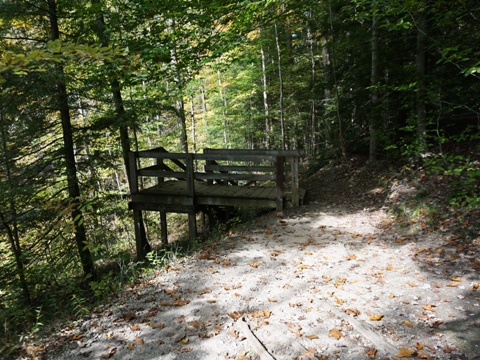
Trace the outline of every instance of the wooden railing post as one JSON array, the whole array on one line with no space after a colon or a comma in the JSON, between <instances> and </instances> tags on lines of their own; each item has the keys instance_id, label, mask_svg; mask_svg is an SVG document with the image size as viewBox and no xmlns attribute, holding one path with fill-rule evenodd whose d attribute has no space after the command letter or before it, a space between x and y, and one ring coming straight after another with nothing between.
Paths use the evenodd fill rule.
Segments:
<instances>
[{"instance_id":1,"label":"wooden railing post","mask_svg":"<svg viewBox=\"0 0 480 360\"><path fill-rule=\"evenodd\" d=\"M295 156L291 158L291 184L292 202L292 206L297 207L299 206L299 156Z\"/></svg>"},{"instance_id":2,"label":"wooden railing post","mask_svg":"<svg viewBox=\"0 0 480 360\"><path fill-rule=\"evenodd\" d=\"M285 157L283 156L277 156L276 159L276 207L277 211L282 211L284 208L284 167Z\"/></svg>"},{"instance_id":3,"label":"wooden railing post","mask_svg":"<svg viewBox=\"0 0 480 360\"><path fill-rule=\"evenodd\" d=\"M192 207L188 213L189 235L190 241L194 241L196 237L197 233L196 226L196 220L195 197L195 184L194 161L194 154L190 154L186 153L186 171L187 191L187 195L190 199Z\"/></svg>"},{"instance_id":4,"label":"wooden railing post","mask_svg":"<svg viewBox=\"0 0 480 360\"><path fill-rule=\"evenodd\" d=\"M129 162L128 167L129 165L128 173L130 177L129 179L130 193L134 194L138 193L139 190L138 185L138 176L136 162L136 156L135 152L129 152L128 154L129 158Z\"/></svg>"}]
</instances>

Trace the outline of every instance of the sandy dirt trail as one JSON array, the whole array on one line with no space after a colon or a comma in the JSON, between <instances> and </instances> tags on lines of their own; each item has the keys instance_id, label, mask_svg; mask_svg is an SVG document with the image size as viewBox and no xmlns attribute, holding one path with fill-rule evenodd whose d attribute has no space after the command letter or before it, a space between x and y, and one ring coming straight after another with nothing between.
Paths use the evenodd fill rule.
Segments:
<instances>
[{"instance_id":1,"label":"sandy dirt trail","mask_svg":"<svg viewBox=\"0 0 480 360\"><path fill-rule=\"evenodd\" d=\"M321 203L312 203L283 213L270 213L255 220L246 231L228 236L191 257L173 262L166 269L120 294L108 304L98 308L90 317L74 326L64 327L57 337L57 343L63 344L60 350L48 353L48 359L163 359L167 360L222 359L392 359L410 355L422 359L480 359L480 290L474 291L480 282L475 249L463 249L453 246L447 234L440 238L432 234L419 237L400 235L392 228L391 219L383 210L354 209L350 206Z\"/></svg>"}]
</instances>

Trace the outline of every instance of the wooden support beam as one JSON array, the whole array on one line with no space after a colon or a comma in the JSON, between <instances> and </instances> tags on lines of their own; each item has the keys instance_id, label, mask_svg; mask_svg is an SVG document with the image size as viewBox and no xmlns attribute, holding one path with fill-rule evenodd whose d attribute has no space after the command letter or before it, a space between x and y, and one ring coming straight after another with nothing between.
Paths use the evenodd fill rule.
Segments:
<instances>
[{"instance_id":1,"label":"wooden support beam","mask_svg":"<svg viewBox=\"0 0 480 360\"><path fill-rule=\"evenodd\" d=\"M292 202L292 206L294 207L298 207L299 205L299 160L298 155L294 157L290 158L291 168L291 182Z\"/></svg>"},{"instance_id":2,"label":"wooden support beam","mask_svg":"<svg viewBox=\"0 0 480 360\"><path fill-rule=\"evenodd\" d=\"M134 210L134 224L136 244L137 261L143 261L147 253L151 251L151 248L146 238L146 234L145 229L143 222L142 210Z\"/></svg>"},{"instance_id":3,"label":"wooden support beam","mask_svg":"<svg viewBox=\"0 0 480 360\"><path fill-rule=\"evenodd\" d=\"M160 211L160 215L161 237L162 244L167 245L168 243L168 234L167 225L166 212L164 211Z\"/></svg>"},{"instance_id":4,"label":"wooden support beam","mask_svg":"<svg viewBox=\"0 0 480 360\"><path fill-rule=\"evenodd\" d=\"M190 242L194 242L196 238L197 234L196 225L196 216L195 212L191 213L192 212L188 213L188 220L189 234L189 238Z\"/></svg>"},{"instance_id":5,"label":"wooden support beam","mask_svg":"<svg viewBox=\"0 0 480 360\"><path fill-rule=\"evenodd\" d=\"M282 211L284 208L284 167L285 157L283 156L277 156L276 165L276 207L277 211Z\"/></svg>"}]
</instances>

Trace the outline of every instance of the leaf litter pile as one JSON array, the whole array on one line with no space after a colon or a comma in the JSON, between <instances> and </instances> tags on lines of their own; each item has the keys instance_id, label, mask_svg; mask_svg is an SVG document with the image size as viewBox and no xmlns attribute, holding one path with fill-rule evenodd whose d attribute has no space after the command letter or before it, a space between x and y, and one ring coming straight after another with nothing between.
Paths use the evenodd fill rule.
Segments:
<instances>
[{"instance_id":1,"label":"leaf litter pile","mask_svg":"<svg viewBox=\"0 0 480 360\"><path fill-rule=\"evenodd\" d=\"M104 305L96 308L88 319L75 326L64 326L51 342L61 346L46 353L48 359L174 359L178 360L209 359L323 359L480 359L480 237L467 242L462 235L451 231L443 219L436 230L423 226L420 218L416 230L400 229L388 209L403 196L410 196L407 185L389 182L381 189L372 188L369 181L355 178L355 174L332 171L315 175L306 186L312 194L310 204L281 213L273 212L256 220L247 231L230 235L190 257L172 263L153 278L142 280ZM353 178L356 186L348 185Z\"/></svg>"}]
</instances>

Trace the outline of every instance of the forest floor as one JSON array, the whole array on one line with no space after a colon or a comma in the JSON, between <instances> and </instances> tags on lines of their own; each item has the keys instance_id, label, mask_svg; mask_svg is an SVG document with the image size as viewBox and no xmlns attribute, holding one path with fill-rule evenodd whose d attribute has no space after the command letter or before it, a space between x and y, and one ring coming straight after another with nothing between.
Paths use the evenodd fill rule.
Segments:
<instances>
[{"instance_id":1,"label":"forest floor","mask_svg":"<svg viewBox=\"0 0 480 360\"><path fill-rule=\"evenodd\" d=\"M73 324L58 324L57 331L40 345L30 345L30 353L50 359L163 359L167 360L222 359L301 359L393 359L402 358L437 359L480 359L480 233L477 238L465 234L475 230L473 214L460 214L454 208L439 204L435 213L432 206L445 188L419 170L415 173L393 173L385 168L329 166L304 181L309 200L306 205L280 213L274 212L266 214L188 257L175 259L164 269L142 279L92 312L88 317Z\"/></svg>"}]
</instances>

